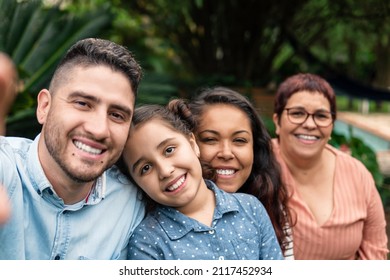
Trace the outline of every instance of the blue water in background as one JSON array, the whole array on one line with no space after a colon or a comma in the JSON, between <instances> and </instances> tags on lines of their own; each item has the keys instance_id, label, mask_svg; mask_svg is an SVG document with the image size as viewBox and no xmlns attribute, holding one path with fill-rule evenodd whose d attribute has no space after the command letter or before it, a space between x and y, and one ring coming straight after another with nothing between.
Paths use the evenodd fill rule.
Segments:
<instances>
[{"instance_id":1,"label":"blue water in background","mask_svg":"<svg viewBox=\"0 0 390 280\"><path fill-rule=\"evenodd\" d=\"M351 132L354 137L356 137L360 139L367 145L376 152L385 151L390 150L390 142L371 133L351 125L339 120L336 120L333 130L338 134L342 134L343 135L349 139L351 136Z\"/></svg>"}]
</instances>

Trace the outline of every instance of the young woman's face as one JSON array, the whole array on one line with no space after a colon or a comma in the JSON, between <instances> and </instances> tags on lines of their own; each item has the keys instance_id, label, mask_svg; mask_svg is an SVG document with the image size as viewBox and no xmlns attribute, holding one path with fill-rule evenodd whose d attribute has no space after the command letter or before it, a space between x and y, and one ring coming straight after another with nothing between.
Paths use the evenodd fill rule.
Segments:
<instances>
[{"instance_id":1,"label":"young woman's face","mask_svg":"<svg viewBox=\"0 0 390 280\"><path fill-rule=\"evenodd\" d=\"M195 198L201 185L205 185L202 175L202 170L198 156L199 150L197 145L193 136L189 138L174 130L161 120L151 120L135 128L131 128L130 135L123 154L126 163L129 169L130 174L137 184L155 201L161 204L177 208L188 206Z\"/></svg>"},{"instance_id":2,"label":"young woman's face","mask_svg":"<svg viewBox=\"0 0 390 280\"><path fill-rule=\"evenodd\" d=\"M293 160L308 159L312 159L320 155L324 147L327 143L330 137L333 127L333 121L327 127L318 126L313 118L313 115L309 115L303 123L299 124L294 124L291 120L293 117L298 118L300 115L288 108L298 109L302 112L306 112L310 114L317 114L315 117L318 122L329 122L328 117L332 118L329 114L330 110L330 105L328 100L323 94L303 91L294 94L289 98L279 121L276 114L274 117L274 121L276 128L276 132L279 136L281 150L283 154ZM288 111L285 109L289 109L294 115L288 116Z\"/></svg>"},{"instance_id":3,"label":"young woman's face","mask_svg":"<svg viewBox=\"0 0 390 280\"><path fill-rule=\"evenodd\" d=\"M217 178L216 183L218 187L228 192L236 192L245 182L248 178L251 172L254 158L253 149L253 134L249 118L243 111L232 105L224 104L208 105L201 117L196 132L197 140L200 150L200 155L201 159L209 163L217 172Z\"/></svg>"}]
</instances>

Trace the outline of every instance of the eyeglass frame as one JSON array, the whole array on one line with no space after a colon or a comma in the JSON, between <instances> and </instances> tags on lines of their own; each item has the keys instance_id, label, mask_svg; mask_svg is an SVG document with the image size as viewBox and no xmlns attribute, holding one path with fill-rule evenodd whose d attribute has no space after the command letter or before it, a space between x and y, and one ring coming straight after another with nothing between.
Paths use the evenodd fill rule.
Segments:
<instances>
[{"instance_id":1,"label":"eyeglass frame","mask_svg":"<svg viewBox=\"0 0 390 280\"><path fill-rule=\"evenodd\" d=\"M328 113L331 115L331 121L328 125L324 126L322 125L318 125L314 117L319 111L314 112L316 113L310 113L305 110L307 109L296 107L291 107L282 109L287 111L287 119L293 124L300 125L306 122L310 115L311 117L312 115L313 122L317 125L315 126L322 127L322 128L329 127L333 122L334 124L334 118L333 118L335 114L334 112L322 110L324 111L321 112ZM289 110L294 109L305 111L304 112L307 114L304 120L303 121L298 123L291 121L289 111Z\"/></svg>"}]
</instances>

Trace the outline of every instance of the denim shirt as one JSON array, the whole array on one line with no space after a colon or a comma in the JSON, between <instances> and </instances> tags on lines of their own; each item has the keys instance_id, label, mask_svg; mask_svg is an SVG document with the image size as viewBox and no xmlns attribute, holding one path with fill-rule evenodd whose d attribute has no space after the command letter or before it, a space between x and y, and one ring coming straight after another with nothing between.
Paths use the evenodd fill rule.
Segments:
<instances>
[{"instance_id":1,"label":"denim shirt","mask_svg":"<svg viewBox=\"0 0 390 280\"><path fill-rule=\"evenodd\" d=\"M284 259L269 217L265 209L258 199L251 195L240 193L229 194L219 189L213 182L206 180L209 189L214 191L216 199L216 205L211 226L205 225L185 215L173 208L160 206L154 211L148 214L144 221L138 226L130 240L130 259L154 259L187 260L269 260Z\"/></svg>"},{"instance_id":2,"label":"denim shirt","mask_svg":"<svg viewBox=\"0 0 390 280\"><path fill-rule=\"evenodd\" d=\"M116 167L111 168L99 178L87 199L73 205L65 205L62 199L58 197L45 175L38 158L38 135L34 140L12 137L0 137L0 181L7 189L12 207L11 219L4 225L0 227L0 259L118 259L126 259L128 252L128 241L134 229L144 217L144 206L140 199L140 193Z\"/></svg>"}]
</instances>

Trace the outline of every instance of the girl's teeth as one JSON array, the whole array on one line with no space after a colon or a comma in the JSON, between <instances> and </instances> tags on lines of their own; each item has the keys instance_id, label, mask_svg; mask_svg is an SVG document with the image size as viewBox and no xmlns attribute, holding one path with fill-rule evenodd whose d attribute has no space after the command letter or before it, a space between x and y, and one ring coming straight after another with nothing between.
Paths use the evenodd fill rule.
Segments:
<instances>
[{"instance_id":1,"label":"girl's teeth","mask_svg":"<svg viewBox=\"0 0 390 280\"><path fill-rule=\"evenodd\" d=\"M172 185L167 188L168 191L173 191L177 189L183 184L185 180L185 176L182 176L176 183Z\"/></svg>"}]
</instances>

